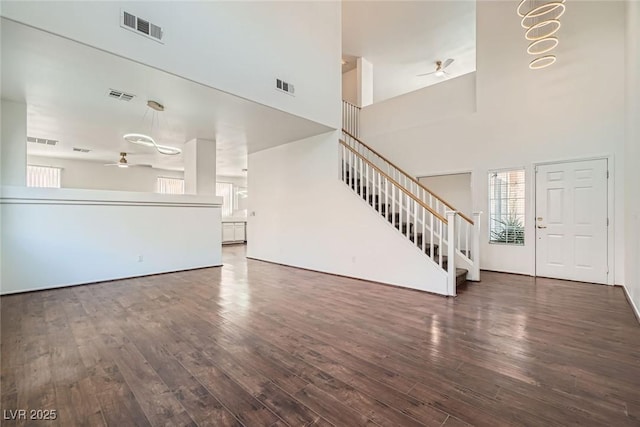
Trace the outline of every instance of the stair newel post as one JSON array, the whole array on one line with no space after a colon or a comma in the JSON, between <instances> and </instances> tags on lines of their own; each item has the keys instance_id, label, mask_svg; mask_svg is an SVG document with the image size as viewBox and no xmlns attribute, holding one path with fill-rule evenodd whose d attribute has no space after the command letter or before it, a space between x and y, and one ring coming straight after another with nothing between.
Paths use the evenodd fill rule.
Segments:
<instances>
[{"instance_id":1,"label":"stair newel post","mask_svg":"<svg viewBox=\"0 0 640 427\"><path fill-rule=\"evenodd\" d=\"M472 238L470 259L472 260L473 264L473 268L471 269L470 280L475 281L480 281L480 246L481 224L481 219L482 211L472 213L474 222L472 232Z\"/></svg>"},{"instance_id":2,"label":"stair newel post","mask_svg":"<svg viewBox=\"0 0 640 427\"><path fill-rule=\"evenodd\" d=\"M448 224L447 239L447 268L448 272L447 279L447 295L452 296L456 296L456 277L455 254L455 219L457 212L455 211L447 211L446 216Z\"/></svg>"}]
</instances>

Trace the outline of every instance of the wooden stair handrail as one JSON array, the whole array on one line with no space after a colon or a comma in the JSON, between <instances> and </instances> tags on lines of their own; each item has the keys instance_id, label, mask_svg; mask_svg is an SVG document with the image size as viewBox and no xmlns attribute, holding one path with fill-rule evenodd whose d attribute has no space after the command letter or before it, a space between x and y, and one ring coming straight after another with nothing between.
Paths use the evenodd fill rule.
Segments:
<instances>
[{"instance_id":1,"label":"wooden stair handrail","mask_svg":"<svg viewBox=\"0 0 640 427\"><path fill-rule=\"evenodd\" d=\"M413 177L383 156L378 152L356 137L346 130L342 129L343 133L347 134L347 135L361 144L376 155L381 158L386 162L403 174L409 179L434 197L441 202L446 206L452 210L456 209L449 203L432 191L430 190ZM473 220L468 217L464 214L458 211L457 210L457 214L473 226L474 224Z\"/></svg>"},{"instance_id":2,"label":"wooden stair handrail","mask_svg":"<svg viewBox=\"0 0 640 427\"><path fill-rule=\"evenodd\" d=\"M344 100L342 100L342 102L349 105L350 106L357 108L358 110L362 110L360 109L362 108L348 101Z\"/></svg>"},{"instance_id":3,"label":"wooden stair handrail","mask_svg":"<svg viewBox=\"0 0 640 427\"><path fill-rule=\"evenodd\" d=\"M447 219L442 216L436 212L413 194L406 189L396 181L369 160L359 153L345 142L339 139L340 144L341 144L369 165L376 170L398 188L417 203L428 211L446 225L448 223Z\"/></svg>"}]
</instances>

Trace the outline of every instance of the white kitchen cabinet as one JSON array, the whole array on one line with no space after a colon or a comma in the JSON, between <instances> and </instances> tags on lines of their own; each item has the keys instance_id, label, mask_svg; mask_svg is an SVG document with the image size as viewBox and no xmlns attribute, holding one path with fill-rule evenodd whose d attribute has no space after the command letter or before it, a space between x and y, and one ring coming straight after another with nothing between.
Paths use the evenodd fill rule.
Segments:
<instances>
[{"instance_id":1,"label":"white kitchen cabinet","mask_svg":"<svg viewBox=\"0 0 640 427\"><path fill-rule=\"evenodd\" d=\"M246 234L245 230L246 226L246 223L242 222L243 223L234 223L234 237L236 241L245 241L246 239Z\"/></svg>"},{"instance_id":2,"label":"white kitchen cabinet","mask_svg":"<svg viewBox=\"0 0 640 427\"><path fill-rule=\"evenodd\" d=\"M222 221L222 243L237 243L246 241L246 222L242 221Z\"/></svg>"}]
</instances>

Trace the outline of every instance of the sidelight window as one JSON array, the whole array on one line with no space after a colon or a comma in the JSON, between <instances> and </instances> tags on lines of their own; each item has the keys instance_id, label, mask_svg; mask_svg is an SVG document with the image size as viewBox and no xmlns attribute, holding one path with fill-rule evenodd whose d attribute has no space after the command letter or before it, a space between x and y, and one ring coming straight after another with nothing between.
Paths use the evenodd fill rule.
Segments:
<instances>
[{"instance_id":1,"label":"sidelight window","mask_svg":"<svg viewBox=\"0 0 640 427\"><path fill-rule=\"evenodd\" d=\"M489 243L524 245L525 207L525 169L514 169L513 170L493 171L489 173Z\"/></svg>"}]
</instances>

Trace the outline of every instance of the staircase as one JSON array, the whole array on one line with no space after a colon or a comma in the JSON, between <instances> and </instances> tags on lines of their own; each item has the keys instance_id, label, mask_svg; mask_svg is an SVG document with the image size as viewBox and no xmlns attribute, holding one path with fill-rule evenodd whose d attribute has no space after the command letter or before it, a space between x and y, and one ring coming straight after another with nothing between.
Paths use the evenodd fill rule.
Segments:
<instances>
[{"instance_id":1,"label":"staircase","mask_svg":"<svg viewBox=\"0 0 640 427\"><path fill-rule=\"evenodd\" d=\"M343 128L340 144L340 179L357 195L366 201L374 211L386 218L388 223L425 255L425 261L446 272L447 278L446 295L453 296L457 295L457 288L468 280L479 281L479 213L472 219L457 211L452 206L366 144L356 136L359 124L359 109L343 100Z\"/></svg>"}]
</instances>

